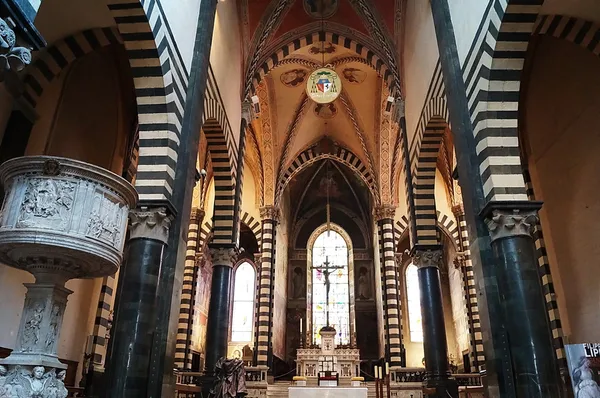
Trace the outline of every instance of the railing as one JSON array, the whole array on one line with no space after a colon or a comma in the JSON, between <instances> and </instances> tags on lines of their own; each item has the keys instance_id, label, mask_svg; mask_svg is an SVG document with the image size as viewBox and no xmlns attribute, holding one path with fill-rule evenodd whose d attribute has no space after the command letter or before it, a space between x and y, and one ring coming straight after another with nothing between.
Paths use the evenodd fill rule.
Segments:
<instances>
[{"instance_id":1,"label":"railing","mask_svg":"<svg viewBox=\"0 0 600 398\"><path fill-rule=\"evenodd\" d=\"M425 377L425 368L403 368L401 369L396 369L391 371L391 382L400 383L423 382ZM457 381L459 387L471 387L482 386L482 380L480 374L454 374L452 375Z\"/></svg>"},{"instance_id":2,"label":"railing","mask_svg":"<svg viewBox=\"0 0 600 398\"><path fill-rule=\"evenodd\" d=\"M482 379L480 375L478 374L456 374L452 376L454 376L460 388L461 387L475 387L482 386Z\"/></svg>"},{"instance_id":3,"label":"railing","mask_svg":"<svg viewBox=\"0 0 600 398\"><path fill-rule=\"evenodd\" d=\"M176 384L175 386L176 398L193 398L200 397L202 389L201 384L201 378L203 375L203 373L197 372L187 372L175 371L176 379Z\"/></svg>"}]
</instances>

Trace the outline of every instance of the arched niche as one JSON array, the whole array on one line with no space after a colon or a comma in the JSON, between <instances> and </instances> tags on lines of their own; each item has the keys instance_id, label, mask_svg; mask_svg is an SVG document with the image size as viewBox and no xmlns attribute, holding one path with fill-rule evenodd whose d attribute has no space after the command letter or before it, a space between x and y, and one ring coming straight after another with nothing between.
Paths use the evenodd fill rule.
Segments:
<instances>
[{"instance_id":1,"label":"arched niche","mask_svg":"<svg viewBox=\"0 0 600 398\"><path fill-rule=\"evenodd\" d=\"M306 294L307 299L306 308L306 338L309 345L315 343L317 340L313 332L313 267L319 267L323 264L313 264L313 259L314 255L313 250L315 243L320 236L329 230L340 235L344 241L346 246L347 252L348 299L349 321L349 342L350 346L356 346L356 326L355 321L356 317L355 310L354 265L354 258L352 241L348 233L337 224L331 223L329 224L324 224L315 229L309 238L307 243Z\"/></svg>"}]
</instances>

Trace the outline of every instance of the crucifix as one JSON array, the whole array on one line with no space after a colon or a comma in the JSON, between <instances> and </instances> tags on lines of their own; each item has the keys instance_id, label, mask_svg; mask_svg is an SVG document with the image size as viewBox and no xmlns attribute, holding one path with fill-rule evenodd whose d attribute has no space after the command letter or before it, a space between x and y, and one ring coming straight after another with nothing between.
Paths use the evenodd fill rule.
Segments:
<instances>
[{"instance_id":1,"label":"crucifix","mask_svg":"<svg viewBox=\"0 0 600 398\"><path fill-rule=\"evenodd\" d=\"M310 267L314 270L319 270L323 272L325 278L324 282L326 290L326 326L328 327L330 326L329 319L329 299L330 285L329 276L334 270L345 268L342 266L331 266L328 260L328 256L326 256L326 260L321 267Z\"/></svg>"}]
</instances>

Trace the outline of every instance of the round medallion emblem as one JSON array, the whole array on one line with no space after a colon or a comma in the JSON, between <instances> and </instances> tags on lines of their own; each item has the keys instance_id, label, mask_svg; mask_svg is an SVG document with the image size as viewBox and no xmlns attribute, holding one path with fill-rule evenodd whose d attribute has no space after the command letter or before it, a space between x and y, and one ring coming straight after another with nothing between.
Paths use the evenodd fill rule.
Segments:
<instances>
[{"instance_id":1,"label":"round medallion emblem","mask_svg":"<svg viewBox=\"0 0 600 398\"><path fill-rule=\"evenodd\" d=\"M307 14L316 19L325 19L329 18L335 14L338 8L339 0L303 0L304 11L305 10Z\"/></svg>"},{"instance_id":2,"label":"round medallion emblem","mask_svg":"<svg viewBox=\"0 0 600 398\"><path fill-rule=\"evenodd\" d=\"M330 103L337 99L341 92L342 88L341 80L336 72L329 68L320 68L311 73L307 81L307 85L306 90L309 97L317 103L322 104Z\"/></svg>"}]
</instances>

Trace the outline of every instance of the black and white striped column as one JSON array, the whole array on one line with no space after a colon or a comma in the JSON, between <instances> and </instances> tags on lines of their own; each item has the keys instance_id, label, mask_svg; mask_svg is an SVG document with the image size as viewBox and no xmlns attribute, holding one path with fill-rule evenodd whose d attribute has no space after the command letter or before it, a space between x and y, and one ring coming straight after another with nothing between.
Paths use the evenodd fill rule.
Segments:
<instances>
[{"instance_id":1,"label":"black and white striped column","mask_svg":"<svg viewBox=\"0 0 600 398\"><path fill-rule=\"evenodd\" d=\"M255 361L258 366L272 366L272 335L273 303L274 273L275 229L278 217L278 209L272 206L261 207L260 212L262 223L262 233L260 271L258 295L258 308L256 316Z\"/></svg>"},{"instance_id":2,"label":"black and white striped column","mask_svg":"<svg viewBox=\"0 0 600 398\"><path fill-rule=\"evenodd\" d=\"M403 354L404 351L401 332L401 321L402 315L399 294L398 274L396 264L393 220L394 218L395 208L391 207L380 207L375 210L375 215L378 225L380 258L382 281L382 297L384 316L385 342L386 347L385 352L386 358L389 362L391 367L398 367L404 365Z\"/></svg>"},{"instance_id":3,"label":"black and white striped column","mask_svg":"<svg viewBox=\"0 0 600 398\"><path fill-rule=\"evenodd\" d=\"M463 285L465 292L465 299L467 310L470 339L471 372L479 372L485 363L485 359L479 309L477 299L476 287L473 267L471 259L470 245L463 204L459 204L452 209L458 223L458 227L460 236L460 249L462 253L458 258L463 276Z\"/></svg>"},{"instance_id":4,"label":"black and white striped column","mask_svg":"<svg viewBox=\"0 0 600 398\"><path fill-rule=\"evenodd\" d=\"M175 367L178 369L191 369L192 356L191 343L196 287L198 279L198 267L196 263L196 254L198 250L199 236L199 229L204 216L204 210L193 208L191 214L188 234L181 299L177 335L175 357Z\"/></svg>"}]
</instances>

